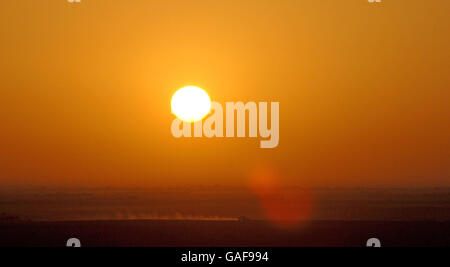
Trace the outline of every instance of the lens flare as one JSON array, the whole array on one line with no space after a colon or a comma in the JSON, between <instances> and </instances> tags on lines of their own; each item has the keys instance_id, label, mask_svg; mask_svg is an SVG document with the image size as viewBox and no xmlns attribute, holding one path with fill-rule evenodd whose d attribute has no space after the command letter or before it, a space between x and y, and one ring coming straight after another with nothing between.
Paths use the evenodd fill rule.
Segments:
<instances>
[{"instance_id":1,"label":"lens flare","mask_svg":"<svg viewBox=\"0 0 450 267\"><path fill-rule=\"evenodd\" d=\"M280 176L274 168L271 168L267 166L257 166L251 173L249 179L249 190L258 197L261 210L265 218L277 227L285 229L290 229L302 226L309 222L312 217L313 209L313 199L310 191L306 189L296 188L289 188L281 186L280 181Z\"/></svg>"}]
</instances>

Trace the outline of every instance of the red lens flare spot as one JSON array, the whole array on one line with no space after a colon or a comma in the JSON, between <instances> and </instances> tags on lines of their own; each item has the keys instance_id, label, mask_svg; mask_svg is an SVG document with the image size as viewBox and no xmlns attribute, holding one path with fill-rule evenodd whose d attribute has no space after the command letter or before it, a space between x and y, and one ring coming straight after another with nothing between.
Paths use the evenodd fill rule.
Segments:
<instances>
[{"instance_id":1,"label":"red lens flare spot","mask_svg":"<svg viewBox=\"0 0 450 267\"><path fill-rule=\"evenodd\" d=\"M268 220L278 227L288 229L295 228L303 225L311 219L313 210L313 203L311 193L306 189L298 187L294 188L290 187L283 187L280 182L280 177L281 177L275 169L265 166L257 166L251 173L249 179L249 185L250 191L258 197L262 214Z\"/></svg>"}]
</instances>

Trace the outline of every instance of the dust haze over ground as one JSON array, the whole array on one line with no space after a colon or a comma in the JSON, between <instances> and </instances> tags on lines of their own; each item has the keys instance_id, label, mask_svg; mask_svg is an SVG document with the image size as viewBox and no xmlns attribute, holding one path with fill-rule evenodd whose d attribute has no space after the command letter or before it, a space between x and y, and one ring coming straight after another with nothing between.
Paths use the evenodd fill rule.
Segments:
<instances>
[{"instance_id":1,"label":"dust haze over ground","mask_svg":"<svg viewBox=\"0 0 450 267\"><path fill-rule=\"evenodd\" d=\"M87 188L70 189L58 188L0 188L0 212L7 216L16 216L24 220L41 221L111 220L235 220L242 216L256 220L269 220L259 197L245 188L217 186L209 187L184 187L141 189ZM331 220L396 221L421 221L425 220L438 221L450 220L450 188L411 189L413 188L381 189L360 188L356 189L342 188L318 188L307 190L311 198L311 212L305 220ZM292 187L283 189L282 194L276 195L271 199L282 198L286 195L301 194L307 189ZM302 203L296 203L291 208L293 213L297 208L301 209Z\"/></svg>"},{"instance_id":2,"label":"dust haze over ground","mask_svg":"<svg viewBox=\"0 0 450 267\"><path fill-rule=\"evenodd\" d=\"M379 238L384 246L450 246L450 188L413 189L323 188L309 189L292 187L280 189L280 192L269 191L256 193L243 188L216 186L203 187L182 187L145 189L81 188L76 189L52 188L2 188L0 194L0 247L5 246L66 246L67 239L75 237L81 240L82 246L146 246L155 247L228 246L290 247L295 246L364 246L369 238ZM296 219L300 221L275 221L280 219Z\"/></svg>"}]
</instances>

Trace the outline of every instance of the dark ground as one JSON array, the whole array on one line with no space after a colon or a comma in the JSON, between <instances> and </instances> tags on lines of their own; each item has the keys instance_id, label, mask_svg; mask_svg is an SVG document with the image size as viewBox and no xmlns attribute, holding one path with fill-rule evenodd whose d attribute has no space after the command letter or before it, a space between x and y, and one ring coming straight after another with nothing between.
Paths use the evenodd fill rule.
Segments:
<instances>
[{"instance_id":1,"label":"dark ground","mask_svg":"<svg viewBox=\"0 0 450 267\"><path fill-rule=\"evenodd\" d=\"M183 247L194 246L319 246L364 246L369 238L375 237L381 240L383 246L450 246L450 221L444 222L429 221L417 222L397 222L389 221L385 222L355 221L315 221L294 229L281 229L263 221L249 221L245 222L229 221L163 221L138 220L134 221L91 221L69 222L12 222L0 225L0 246L53 246L60 247L65 246L68 239L74 237L80 239L84 247L98 246L179 246Z\"/></svg>"}]
</instances>

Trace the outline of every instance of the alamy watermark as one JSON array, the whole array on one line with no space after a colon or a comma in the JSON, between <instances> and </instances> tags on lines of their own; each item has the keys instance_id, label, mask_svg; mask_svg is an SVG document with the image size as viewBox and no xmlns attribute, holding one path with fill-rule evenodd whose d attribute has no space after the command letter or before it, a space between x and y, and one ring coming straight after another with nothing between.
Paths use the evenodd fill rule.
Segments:
<instances>
[{"instance_id":1,"label":"alamy watermark","mask_svg":"<svg viewBox=\"0 0 450 267\"><path fill-rule=\"evenodd\" d=\"M248 137L253 138L261 138L266 139L260 141L260 148L274 148L278 146L279 142L279 102L270 102L270 130L268 126L268 102L262 102L257 103L253 102L226 102L225 115L225 126L224 123L224 110L221 103L211 102L211 114L204 121L200 120L194 123L188 122L184 122L177 118L174 119L171 126L172 135L177 138L186 137L203 137L211 138L215 137L220 138L231 138L235 137L240 138ZM248 128L248 136L246 136L246 116L247 110L249 115ZM235 114L236 116L236 130L237 132L235 136ZM194 129L192 134L192 123Z\"/></svg>"}]
</instances>

